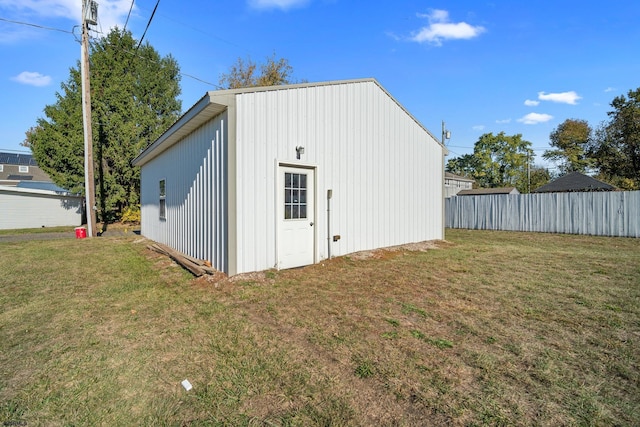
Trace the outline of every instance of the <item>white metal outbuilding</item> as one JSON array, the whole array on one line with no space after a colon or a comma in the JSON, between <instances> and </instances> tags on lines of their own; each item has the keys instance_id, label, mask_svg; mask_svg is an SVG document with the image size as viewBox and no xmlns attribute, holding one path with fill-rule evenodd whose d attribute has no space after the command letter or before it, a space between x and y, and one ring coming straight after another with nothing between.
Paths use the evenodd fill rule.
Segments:
<instances>
[{"instance_id":1,"label":"white metal outbuilding","mask_svg":"<svg viewBox=\"0 0 640 427\"><path fill-rule=\"evenodd\" d=\"M82 197L54 191L39 189L23 188L12 186L0 186L0 229L14 229L65 226L78 226L82 224Z\"/></svg>"},{"instance_id":2,"label":"white metal outbuilding","mask_svg":"<svg viewBox=\"0 0 640 427\"><path fill-rule=\"evenodd\" d=\"M215 268L230 275L273 268L288 268L311 264L326 258L364 250L444 238L443 180L445 147L374 79L344 81L215 91L209 92L134 160L133 164L141 167L141 232L145 236L194 257L209 260Z\"/></svg>"}]
</instances>

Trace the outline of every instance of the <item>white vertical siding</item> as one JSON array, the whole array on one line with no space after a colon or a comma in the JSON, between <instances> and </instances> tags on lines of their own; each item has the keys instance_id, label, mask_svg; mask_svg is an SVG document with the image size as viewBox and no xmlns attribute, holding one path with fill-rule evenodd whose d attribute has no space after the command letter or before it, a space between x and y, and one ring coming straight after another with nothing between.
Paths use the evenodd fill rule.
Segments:
<instances>
[{"instance_id":1,"label":"white vertical siding","mask_svg":"<svg viewBox=\"0 0 640 427\"><path fill-rule=\"evenodd\" d=\"M22 189L13 187L6 187L0 190L0 229L10 229L33 228L61 226L80 226L82 214L82 198L78 197L56 195L54 192Z\"/></svg>"},{"instance_id":2,"label":"white vertical siding","mask_svg":"<svg viewBox=\"0 0 640 427\"><path fill-rule=\"evenodd\" d=\"M141 173L142 234L150 239L167 245L196 258L209 260L217 270L228 272L227 235L227 159L226 155L228 143L226 136L227 114L223 113L210 120L163 153L143 166ZM159 181L166 179L166 220L159 220Z\"/></svg>"},{"instance_id":3,"label":"white vertical siding","mask_svg":"<svg viewBox=\"0 0 640 427\"><path fill-rule=\"evenodd\" d=\"M237 192L237 222L238 273L273 268L276 264L275 171L278 162L316 166L316 261L327 257L326 191L333 189L331 234L341 236L341 240L332 244L332 257L363 250L434 239L443 239L443 147L372 80L355 83L286 88L279 90L240 93L236 96L237 118L236 130L237 158L236 170ZM296 160L295 148L298 144L306 148L301 160Z\"/></svg>"}]
</instances>

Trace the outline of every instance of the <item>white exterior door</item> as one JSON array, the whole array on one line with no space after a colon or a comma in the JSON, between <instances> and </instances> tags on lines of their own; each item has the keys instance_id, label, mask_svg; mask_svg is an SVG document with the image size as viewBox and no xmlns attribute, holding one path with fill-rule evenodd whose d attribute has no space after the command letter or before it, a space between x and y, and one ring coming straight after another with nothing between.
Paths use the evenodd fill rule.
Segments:
<instances>
[{"instance_id":1,"label":"white exterior door","mask_svg":"<svg viewBox=\"0 0 640 427\"><path fill-rule=\"evenodd\" d=\"M278 232L278 269L284 269L313 264L315 259L315 190L314 169L280 166L278 173L278 199L277 204Z\"/></svg>"}]
</instances>

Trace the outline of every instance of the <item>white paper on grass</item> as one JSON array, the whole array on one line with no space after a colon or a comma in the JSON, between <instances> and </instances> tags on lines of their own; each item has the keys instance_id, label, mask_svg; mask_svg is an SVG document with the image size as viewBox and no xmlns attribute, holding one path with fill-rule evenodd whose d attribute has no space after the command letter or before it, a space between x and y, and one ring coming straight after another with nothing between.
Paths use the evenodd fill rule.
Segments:
<instances>
[{"instance_id":1,"label":"white paper on grass","mask_svg":"<svg viewBox=\"0 0 640 427\"><path fill-rule=\"evenodd\" d=\"M193 388L191 383L186 379L184 380L183 380L181 384L186 389L184 390L189 391Z\"/></svg>"}]
</instances>

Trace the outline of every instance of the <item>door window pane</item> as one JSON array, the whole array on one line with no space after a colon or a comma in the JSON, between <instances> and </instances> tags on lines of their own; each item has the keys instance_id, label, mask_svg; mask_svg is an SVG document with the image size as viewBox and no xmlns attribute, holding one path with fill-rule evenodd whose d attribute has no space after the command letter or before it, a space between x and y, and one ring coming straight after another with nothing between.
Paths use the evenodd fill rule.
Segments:
<instances>
[{"instance_id":1,"label":"door window pane","mask_svg":"<svg viewBox=\"0 0 640 427\"><path fill-rule=\"evenodd\" d=\"M284 200L284 215L285 219L303 219L307 218L307 196L306 192L307 188L307 175L303 173L290 173L285 173L284 188L285 195Z\"/></svg>"}]
</instances>

